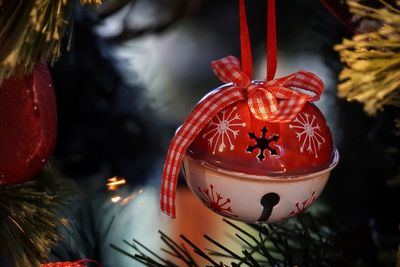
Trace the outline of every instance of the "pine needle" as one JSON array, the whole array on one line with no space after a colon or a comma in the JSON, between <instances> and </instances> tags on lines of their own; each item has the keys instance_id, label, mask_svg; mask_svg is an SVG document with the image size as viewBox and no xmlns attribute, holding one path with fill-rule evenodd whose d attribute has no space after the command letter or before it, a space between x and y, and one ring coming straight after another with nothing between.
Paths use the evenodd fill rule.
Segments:
<instances>
[{"instance_id":1,"label":"pine needle","mask_svg":"<svg viewBox=\"0 0 400 267\"><path fill-rule=\"evenodd\" d=\"M15 267L33 267L40 266L40 263L47 262L50 249L60 240L61 236L57 231L57 227L62 225L66 226L68 222L65 218L60 218L56 213L61 203L61 198L65 193L60 194L66 188L62 186L59 179L55 179L46 175L44 175L36 180L21 184L0 186L0 241L0 257L8 257L12 259Z\"/></svg>"},{"instance_id":2,"label":"pine needle","mask_svg":"<svg viewBox=\"0 0 400 267\"><path fill-rule=\"evenodd\" d=\"M69 29L72 23L74 6L76 2L72 0L20 0L16 1L3 1L0 11L0 82L15 72L25 75L31 72L32 68L35 63L43 63L49 60L52 64L58 59L61 54L61 41L63 36L72 32ZM81 4L100 4L101 0L81 0Z\"/></svg>"},{"instance_id":3,"label":"pine needle","mask_svg":"<svg viewBox=\"0 0 400 267\"><path fill-rule=\"evenodd\" d=\"M279 267L300 266L330 266L329 261L336 256L332 243L333 234L317 223L319 221L308 214L302 214L296 218L292 219L290 223L271 225L254 225L246 226L243 224L234 223L226 219L222 219L226 224L235 230L234 241L242 246L241 253L233 251L229 246L209 236L204 235L204 238L208 241L213 248L204 250L192 242L185 235L179 235L185 244L178 244L178 243L159 230L161 240L167 248L160 249L168 255L160 255L150 249L137 241L133 241L137 244L130 244L125 242L133 252L131 252L111 244L111 247L121 253L147 266L185 266L192 267L199 266L193 257L186 251L185 243L191 248L193 253L197 255L207 262L207 266L223 267L228 266L252 266L256 267L263 266ZM171 258L172 262L168 261L167 258Z\"/></svg>"},{"instance_id":4,"label":"pine needle","mask_svg":"<svg viewBox=\"0 0 400 267\"><path fill-rule=\"evenodd\" d=\"M352 13L362 17L378 20L382 25L377 31L355 35L351 40L347 39L343 40L342 44L336 45L335 50L339 52L341 61L346 64L339 77L341 82L338 87L338 95L350 101L354 100L364 104L364 109L368 114L373 115L382 110L386 106L390 105L395 106L400 106L400 10L385 3L384 8L378 9L365 6L353 0L348 0L348 4Z\"/></svg>"},{"instance_id":5,"label":"pine needle","mask_svg":"<svg viewBox=\"0 0 400 267\"><path fill-rule=\"evenodd\" d=\"M84 5L99 5L103 2L100 0L80 0L81 4Z\"/></svg>"}]
</instances>

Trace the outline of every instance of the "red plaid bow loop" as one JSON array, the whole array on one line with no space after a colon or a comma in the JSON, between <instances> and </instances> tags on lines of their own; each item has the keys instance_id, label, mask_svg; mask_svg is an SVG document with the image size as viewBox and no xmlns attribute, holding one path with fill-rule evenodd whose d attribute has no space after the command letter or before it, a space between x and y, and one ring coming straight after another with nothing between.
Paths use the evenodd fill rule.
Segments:
<instances>
[{"instance_id":1,"label":"red plaid bow loop","mask_svg":"<svg viewBox=\"0 0 400 267\"><path fill-rule=\"evenodd\" d=\"M162 211L173 218L176 216L175 205L176 191L178 175L182 159L186 150L194 140L198 134L215 115L226 107L236 102L246 100L253 115L258 119L267 121L284 123L293 120L303 107L307 101L315 101L319 99L324 87L322 80L315 75L309 72L301 71L282 78L270 81L251 82L250 78L246 74L241 71L239 60L232 56L231 56L212 62L212 68L221 81L229 84L206 95L194 109L188 118L184 123L177 131L170 144L166 160L164 166L160 196L160 202ZM297 89L314 93L313 97Z\"/></svg>"},{"instance_id":2,"label":"red plaid bow loop","mask_svg":"<svg viewBox=\"0 0 400 267\"><path fill-rule=\"evenodd\" d=\"M239 59L233 56L228 56L218 60L212 61L211 66L214 72L221 81L225 83L232 83L239 86L244 88L248 87L251 83L251 79L242 71L241 65Z\"/></svg>"},{"instance_id":3,"label":"red plaid bow loop","mask_svg":"<svg viewBox=\"0 0 400 267\"><path fill-rule=\"evenodd\" d=\"M283 123L292 121L305 105L307 101L314 101L318 100L322 92L324 85L321 79L311 72L300 71L285 77L267 82L264 81L252 83L246 74L241 71L239 61L236 57L228 56L228 57L212 62L212 68L221 81L226 82L231 82L238 86L246 89L248 106L253 115L260 120ZM303 90L312 92L316 95L311 96L298 90L292 89L292 87L303 89Z\"/></svg>"}]
</instances>

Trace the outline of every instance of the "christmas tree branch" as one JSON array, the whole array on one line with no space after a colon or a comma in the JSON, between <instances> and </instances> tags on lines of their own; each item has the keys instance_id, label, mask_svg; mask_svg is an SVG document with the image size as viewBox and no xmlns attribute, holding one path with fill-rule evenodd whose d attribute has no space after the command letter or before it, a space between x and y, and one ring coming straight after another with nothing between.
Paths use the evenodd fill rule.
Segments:
<instances>
[{"instance_id":1,"label":"christmas tree branch","mask_svg":"<svg viewBox=\"0 0 400 267\"><path fill-rule=\"evenodd\" d=\"M331 241L333 237L331 232L327 230L329 228L319 227L315 219L308 214L303 214L295 219L292 219L285 223L273 225L252 225L244 227L225 219L222 220L230 227L236 231L235 236L237 242L241 243L242 247L241 253L237 253L222 243L207 235L204 235L205 239L216 249L208 249L207 253L183 235L180 236L183 241L193 249L193 252L205 260L212 266L297 266L321 266L322 263L327 267L330 258L333 245ZM164 258L137 241L128 245L136 252L133 254L112 244L111 247L124 254L146 265L153 266L183 266L182 263L186 266L198 266L198 264L194 259L187 251L183 243L180 245L160 231L160 238L167 247L160 250L176 259L176 262L172 262Z\"/></svg>"},{"instance_id":2,"label":"christmas tree branch","mask_svg":"<svg viewBox=\"0 0 400 267\"><path fill-rule=\"evenodd\" d=\"M0 82L15 72L25 75L31 72L32 68L35 63L43 63L48 60L53 64L61 54L61 40L64 35L69 32L68 27L72 21L75 0L22 0L18 1L3 1L0 11ZM101 0L81 0L81 4L99 4Z\"/></svg>"},{"instance_id":3,"label":"christmas tree branch","mask_svg":"<svg viewBox=\"0 0 400 267\"><path fill-rule=\"evenodd\" d=\"M351 12L361 17L377 20L383 25L377 30L367 33L355 35L352 40L344 39L342 43L335 46L335 50L339 52L341 61L346 64L339 77L341 81L338 87L338 95L350 101L355 100L364 104L364 109L367 113L372 115L389 105L396 106L400 106L400 10L384 2L384 8L378 9L365 6L353 0L349 0L348 3Z\"/></svg>"},{"instance_id":4,"label":"christmas tree branch","mask_svg":"<svg viewBox=\"0 0 400 267\"><path fill-rule=\"evenodd\" d=\"M36 180L21 184L0 186L0 240L7 240L0 244L0 254L4 257L10 257L14 262L16 267L21 267L38 266L47 261L50 250L61 238L60 234L57 231L57 227L63 225L67 225L67 220L59 217L56 210L61 206L63 197L70 189L64 190L67 188L63 182L48 173L42 175Z\"/></svg>"}]
</instances>

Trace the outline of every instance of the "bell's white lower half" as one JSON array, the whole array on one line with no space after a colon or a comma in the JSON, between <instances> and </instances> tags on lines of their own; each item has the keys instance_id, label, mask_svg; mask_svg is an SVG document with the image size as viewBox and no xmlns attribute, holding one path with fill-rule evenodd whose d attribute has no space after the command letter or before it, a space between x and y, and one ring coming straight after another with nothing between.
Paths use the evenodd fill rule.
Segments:
<instances>
[{"instance_id":1,"label":"bell's white lower half","mask_svg":"<svg viewBox=\"0 0 400 267\"><path fill-rule=\"evenodd\" d=\"M296 176L266 176L252 175L224 170L216 168L206 163L198 161L187 155L183 158L183 167L187 183L192 192L209 208L215 212L231 219L251 223L263 221L268 222L275 222L282 221L307 209L310 205L314 203L323 190L328 180L331 170L337 165L339 158L338 152L334 148L334 156L331 165L327 168L317 172Z\"/></svg>"}]
</instances>

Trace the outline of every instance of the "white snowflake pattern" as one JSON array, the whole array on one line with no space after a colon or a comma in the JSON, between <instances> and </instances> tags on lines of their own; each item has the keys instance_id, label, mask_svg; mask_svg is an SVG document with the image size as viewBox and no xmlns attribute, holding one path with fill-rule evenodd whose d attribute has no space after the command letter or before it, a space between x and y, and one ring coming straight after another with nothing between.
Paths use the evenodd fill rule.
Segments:
<instances>
[{"instance_id":1,"label":"white snowflake pattern","mask_svg":"<svg viewBox=\"0 0 400 267\"><path fill-rule=\"evenodd\" d=\"M301 113L294 119L293 124L289 124L289 129L297 129L301 131L295 132L296 136L301 143L300 152L303 153L306 146L307 146L306 150L311 154L315 154L315 158L318 158L318 153L320 149L322 144L325 143L325 139L321 134L321 130L319 124L315 123L316 117L315 115L311 115L307 113Z\"/></svg>"},{"instance_id":2,"label":"white snowflake pattern","mask_svg":"<svg viewBox=\"0 0 400 267\"><path fill-rule=\"evenodd\" d=\"M228 114L227 110L223 110L214 117L208 124L207 129L210 129L202 135L203 139L208 138L207 140L210 147L213 147L213 154L215 154L217 147L219 152L223 151L227 148L227 144L229 145L229 149L233 151L234 147L233 141L238 135L239 131L238 127L245 127L246 123L242 122L239 115L236 111L238 107L233 107L231 111Z\"/></svg>"}]
</instances>

